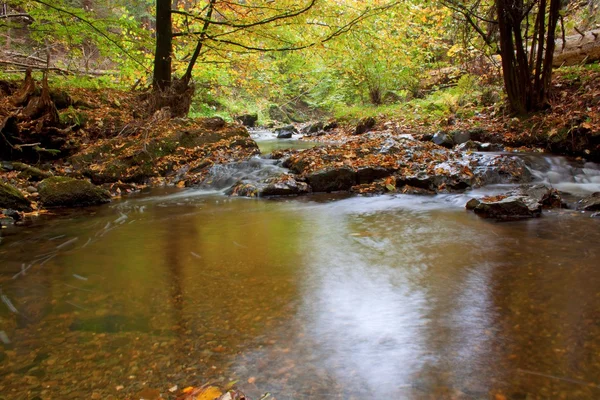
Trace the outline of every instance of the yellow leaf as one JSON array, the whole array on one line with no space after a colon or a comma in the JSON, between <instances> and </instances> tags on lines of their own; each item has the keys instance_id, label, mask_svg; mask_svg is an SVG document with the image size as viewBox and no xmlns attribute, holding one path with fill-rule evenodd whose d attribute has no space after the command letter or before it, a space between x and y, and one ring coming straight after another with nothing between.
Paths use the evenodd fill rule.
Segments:
<instances>
[{"instance_id":1,"label":"yellow leaf","mask_svg":"<svg viewBox=\"0 0 600 400\"><path fill-rule=\"evenodd\" d=\"M204 389L203 390L203 391L196 395L195 400L213 400L217 399L223 394L220 389L216 387L211 386Z\"/></svg>"}]
</instances>

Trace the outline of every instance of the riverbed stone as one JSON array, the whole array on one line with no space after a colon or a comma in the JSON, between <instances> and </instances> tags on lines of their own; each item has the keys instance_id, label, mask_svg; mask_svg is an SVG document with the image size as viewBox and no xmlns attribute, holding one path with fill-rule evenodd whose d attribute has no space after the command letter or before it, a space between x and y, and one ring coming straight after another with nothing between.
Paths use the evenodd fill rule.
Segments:
<instances>
[{"instance_id":1,"label":"riverbed stone","mask_svg":"<svg viewBox=\"0 0 600 400\"><path fill-rule=\"evenodd\" d=\"M587 211L600 211L600 192L597 192L583 199L578 202L577 207L578 210Z\"/></svg>"},{"instance_id":2,"label":"riverbed stone","mask_svg":"<svg viewBox=\"0 0 600 400\"><path fill-rule=\"evenodd\" d=\"M32 211L31 202L25 198L23 194L16 188L13 186L8 184L0 183L0 209L12 209L20 211Z\"/></svg>"},{"instance_id":3,"label":"riverbed stone","mask_svg":"<svg viewBox=\"0 0 600 400\"><path fill-rule=\"evenodd\" d=\"M299 133L297 129L292 125L285 125L287 126L280 127L275 129L274 131L279 139L283 139L292 138L293 133L294 134L298 134Z\"/></svg>"},{"instance_id":4,"label":"riverbed stone","mask_svg":"<svg viewBox=\"0 0 600 400\"><path fill-rule=\"evenodd\" d=\"M357 184L363 184L370 183L382 178L390 176L392 172L385 168L374 166L368 166L370 167L359 168L357 171Z\"/></svg>"},{"instance_id":5,"label":"riverbed stone","mask_svg":"<svg viewBox=\"0 0 600 400\"><path fill-rule=\"evenodd\" d=\"M459 145L467 142L471 140L471 135L469 131L454 131L451 133L451 137L454 144Z\"/></svg>"},{"instance_id":6,"label":"riverbed stone","mask_svg":"<svg viewBox=\"0 0 600 400\"><path fill-rule=\"evenodd\" d=\"M518 188L501 195L485 197L481 199L472 199L466 204L466 208L473 211L478 215L484 218L488 218L503 221L508 221L539 217L542 212L542 208L550 208L561 207L563 203L558 192L553 188L543 185L523 185Z\"/></svg>"},{"instance_id":7,"label":"riverbed stone","mask_svg":"<svg viewBox=\"0 0 600 400\"><path fill-rule=\"evenodd\" d=\"M440 146L448 148L452 148L454 146L454 142L452 138L449 134L440 131L434 134L431 140L434 143Z\"/></svg>"},{"instance_id":8,"label":"riverbed stone","mask_svg":"<svg viewBox=\"0 0 600 400\"><path fill-rule=\"evenodd\" d=\"M343 191L348 190L357 183L357 174L353 169L346 167L335 167L331 168L326 168L310 173L305 177L313 192L324 192Z\"/></svg>"},{"instance_id":9,"label":"riverbed stone","mask_svg":"<svg viewBox=\"0 0 600 400\"><path fill-rule=\"evenodd\" d=\"M264 197L287 196L291 196L305 194L310 192L310 188L307 183L299 181L293 176L288 174L282 174L282 175L265 179L265 180L258 182L252 182L240 181L231 188L226 191L226 194L231 196L248 197Z\"/></svg>"},{"instance_id":10,"label":"riverbed stone","mask_svg":"<svg viewBox=\"0 0 600 400\"><path fill-rule=\"evenodd\" d=\"M534 202L530 203L526 202L524 198L517 196L511 196L507 197L501 196L493 196L495 197L485 198L468 203L469 209L473 210L478 216L485 218L494 219L502 221L508 221L539 217L541 214L542 208L541 204Z\"/></svg>"},{"instance_id":11,"label":"riverbed stone","mask_svg":"<svg viewBox=\"0 0 600 400\"><path fill-rule=\"evenodd\" d=\"M92 184L88 181L64 177L52 177L41 182L38 188L41 202L47 207L79 207L97 205L110 202L111 197L109 192Z\"/></svg>"}]
</instances>

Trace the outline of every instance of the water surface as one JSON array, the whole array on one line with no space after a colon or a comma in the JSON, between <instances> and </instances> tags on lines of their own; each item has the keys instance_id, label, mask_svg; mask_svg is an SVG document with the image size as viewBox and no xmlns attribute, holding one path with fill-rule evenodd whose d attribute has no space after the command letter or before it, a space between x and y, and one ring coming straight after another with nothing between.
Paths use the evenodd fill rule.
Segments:
<instances>
[{"instance_id":1,"label":"water surface","mask_svg":"<svg viewBox=\"0 0 600 400\"><path fill-rule=\"evenodd\" d=\"M133 196L104 207L39 218L32 226L3 230L0 246L0 399L89 398L95 392L103 398L132 398L145 388L159 389L166 398L175 398L167 389L211 382L226 384L233 381L253 399L268 391L277 399L455 398L484 399L500 394L514 399L539 398L593 399L600 397L600 233L598 219L572 211L545 212L543 218L512 223L493 223L464 211L465 195L352 197L336 195L266 200L228 198L218 193L189 189Z\"/></svg>"}]
</instances>

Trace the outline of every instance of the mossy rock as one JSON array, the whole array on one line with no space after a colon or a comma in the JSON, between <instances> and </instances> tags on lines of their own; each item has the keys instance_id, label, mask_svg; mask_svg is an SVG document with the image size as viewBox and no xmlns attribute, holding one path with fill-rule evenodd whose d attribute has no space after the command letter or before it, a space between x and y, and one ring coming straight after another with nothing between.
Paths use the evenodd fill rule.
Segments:
<instances>
[{"instance_id":1,"label":"mossy rock","mask_svg":"<svg viewBox=\"0 0 600 400\"><path fill-rule=\"evenodd\" d=\"M0 209L11 209L21 211L31 211L31 205L30 201L25 198L16 188L8 184L0 183Z\"/></svg>"},{"instance_id":2,"label":"mossy rock","mask_svg":"<svg viewBox=\"0 0 600 400\"><path fill-rule=\"evenodd\" d=\"M110 193L107 191L94 185L87 181L64 177L53 177L44 180L39 184L38 189L41 201L45 207L82 207L102 204L110 202Z\"/></svg>"},{"instance_id":3,"label":"mossy rock","mask_svg":"<svg viewBox=\"0 0 600 400\"><path fill-rule=\"evenodd\" d=\"M44 179L49 178L53 176L53 174L47 171L44 171L35 167L22 163L18 162L14 162L13 165L14 169L20 171L19 176L20 178L25 179L29 181L40 181Z\"/></svg>"}]
</instances>

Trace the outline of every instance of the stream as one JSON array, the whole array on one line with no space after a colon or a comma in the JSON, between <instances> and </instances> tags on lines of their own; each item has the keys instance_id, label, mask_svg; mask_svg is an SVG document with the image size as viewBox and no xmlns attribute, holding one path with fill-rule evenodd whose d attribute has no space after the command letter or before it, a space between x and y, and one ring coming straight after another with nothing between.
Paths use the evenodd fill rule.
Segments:
<instances>
[{"instance_id":1,"label":"stream","mask_svg":"<svg viewBox=\"0 0 600 400\"><path fill-rule=\"evenodd\" d=\"M213 382L224 386L231 382L255 400L268 391L275 399L428 399L547 398L592 399L600 398L600 220L587 213L565 210L545 211L541 219L496 224L464 210L464 205L473 193L430 196L390 195L367 197L333 194L271 199L228 198L221 193L229 182L224 178L216 187L195 189L165 188L130 196L106 206L40 216L31 225L1 230L0 254L0 399L67 398L139 398L142 391L156 388L166 398L176 398L171 389ZM579 195L600 191L600 167L595 164L574 164L561 157L525 154L536 180ZM267 137L258 141L265 154L280 145ZM475 194L505 192L506 186L480 188ZM311 144L291 140L286 144L306 148Z\"/></svg>"}]
</instances>

